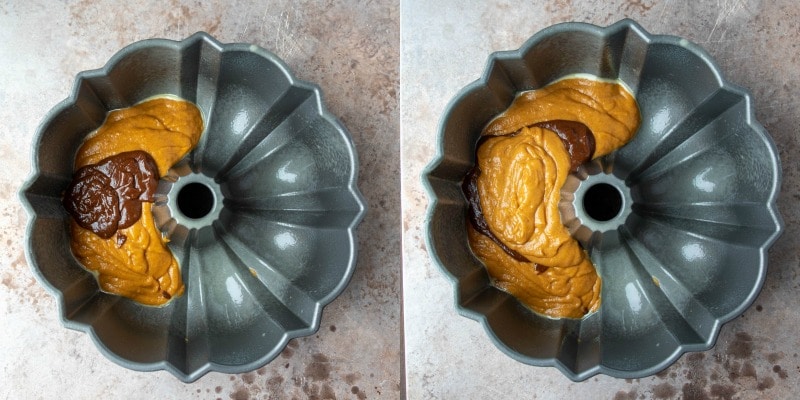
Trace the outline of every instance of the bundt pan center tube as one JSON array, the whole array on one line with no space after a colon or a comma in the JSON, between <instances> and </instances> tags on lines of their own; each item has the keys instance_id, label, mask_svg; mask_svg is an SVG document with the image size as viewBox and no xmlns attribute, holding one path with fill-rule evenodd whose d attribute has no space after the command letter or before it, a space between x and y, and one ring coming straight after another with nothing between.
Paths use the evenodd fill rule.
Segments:
<instances>
[{"instance_id":1,"label":"bundt pan center tube","mask_svg":"<svg viewBox=\"0 0 800 400\"><path fill-rule=\"evenodd\" d=\"M324 108L319 87L296 79L276 55L250 44L222 44L201 31L182 41L152 39L134 43L114 55L102 69L78 73L71 96L51 110L39 127L33 149L33 173L19 194L29 216L26 256L40 282L55 295L64 326L88 333L106 356L121 365L139 371L167 370L187 383L210 371L241 373L261 367L277 356L291 338L309 335L318 330L322 309L344 290L355 268L357 251L356 228L366 213L366 204L357 187L358 158L350 136L342 124ZM101 291L93 274L82 267L70 251L69 216L62 205L62 194L72 178L75 154L85 137L103 123L108 112L166 95L195 103L201 112L205 128L195 148L164 175L155 190L152 217L179 264L185 292L157 308Z\"/></svg>"},{"instance_id":2,"label":"bundt pan center tube","mask_svg":"<svg viewBox=\"0 0 800 400\"><path fill-rule=\"evenodd\" d=\"M741 314L754 301L765 279L768 250L784 228L775 204L781 182L779 158L773 141L755 118L750 93L726 81L709 55L701 48L680 37L650 34L632 20L623 20L605 28L583 23L560 23L536 33L518 50L492 53L481 78L462 89L446 108L439 127L438 152L421 177L431 200L426 218L428 248L434 261L453 282L456 308L460 314L481 322L493 342L509 356L528 365L556 367L572 380L580 381L599 373L622 378L642 378L666 368L685 352L707 350L713 346L722 324ZM533 312L508 293L495 287L482 262L472 253L466 232L468 204L460 185L476 161L476 147L485 125L508 107L520 92L542 88L554 81L579 74L620 82L634 95L640 109L641 125L631 141L616 151L580 166L561 187L559 209L563 224L588 253L602 280L600 309L581 318L549 318Z\"/></svg>"}]
</instances>

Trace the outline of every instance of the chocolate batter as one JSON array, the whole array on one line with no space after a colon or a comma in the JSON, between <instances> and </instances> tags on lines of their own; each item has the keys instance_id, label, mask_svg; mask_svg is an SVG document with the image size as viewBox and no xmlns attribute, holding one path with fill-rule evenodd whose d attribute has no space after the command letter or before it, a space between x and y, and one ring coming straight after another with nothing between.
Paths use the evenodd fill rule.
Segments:
<instances>
[{"instance_id":1,"label":"chocolate batter","mask_svg":"<svg viewBox=\"0 0 800 400\"><path fill-rule=\"evenodd\" d=\"M93 232L102 238L107 239L111 237L119 230L133 225L141 217L142 201L152 202L158 182L158 168L152 157L144 151L131 151L118 154L104 159L100 162L82 167L74 175L73 180L67 189L63 201L65 207L80 226ZM124 239L118 239L118 245L124 244Z\"/></svg>"}]
</instances>

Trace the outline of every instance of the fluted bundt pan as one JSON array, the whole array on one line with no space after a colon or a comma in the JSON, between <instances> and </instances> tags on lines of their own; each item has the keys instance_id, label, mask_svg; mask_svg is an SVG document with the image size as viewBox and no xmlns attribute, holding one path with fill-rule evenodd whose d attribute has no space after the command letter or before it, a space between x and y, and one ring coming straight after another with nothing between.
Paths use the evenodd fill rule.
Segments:
<instances>
[{"instance_id":1,"label":"fluted bundt pan","mask_svg":"<svg viewBox=\"0 0 800 400\"><path fill-rule=\"evenodd\" d=\"M102 69L78 73L71 96L51 110L42 123L34 141L33 174L20 193L29 214L27 257L39 280L56 296L64 326L87 332L106 356L126 367L142 371L166 369L184 381L193 381L209 371L236 373L256 369L276 357L291 338L312 334L318 327L323 306L332 301L345 287L354 271L357 247L355 230L365 213L365 203L357 188L358 159L348 131L324 108L318 87L295 79L282 61L265 49L245 44L222 44L203 32L180 42L156 39L134 43L113 56ZM180 263L186 292L163 307L149 307L100 291L94 277L77 263L69 248L68 215L61 205L62 193L72 177L74 155L83 138L102 123L108 111L129 106L155 95L174 95L199 105L207 126L198 146L161 181L152 212L161 231L170 238L169 246Z\"/></svg>"},{"instance_id":2,"label":"fluted bundt pan","mask_svg":"<svg viewBox=\"0 0 800 400\"><path fill-rule=\"evenodd\" d=\"M581 23L561 23L537 33L518 50L492 53L482 78L463 89L450 103L441 121L438 153L423 175L431 200L426 222L428 245L434 260L454 283L456 308L463 315L481 322L496 345L513 358L532 365L556 367L572 380L582 380L598 373L627 378L647 376L667 367L684 352L705 350L713 346L721 325L742 313L755 300L765 278L768 249L783 229L775 203L781 181L778 155L773 142L754 116L751 97L745 90L725 81L709 55L698 46L675 36L651 35L633 21L624 20L605 28ZM586 164L564 184L560 206L563 222L588 251L603 280L601 310L580 319L550 319L532 312L508 294L493 287L483 266L470 250L465 229L467 203L460 189L463 177L474 164L476 144L486 122L505 109L518 92L537 88L576 72L619 80L632 90L640 106L642 122L635 139L613 154Z\"/></svg>"}]
</instances>

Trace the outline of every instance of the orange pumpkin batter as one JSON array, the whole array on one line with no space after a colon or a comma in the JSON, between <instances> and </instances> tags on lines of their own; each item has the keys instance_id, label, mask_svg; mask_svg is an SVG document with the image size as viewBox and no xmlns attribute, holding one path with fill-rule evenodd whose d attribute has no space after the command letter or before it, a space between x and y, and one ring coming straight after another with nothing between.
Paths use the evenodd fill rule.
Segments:
<instances>
[{"instance_id":1,"label":"orange pumpkin batter","mask_svg":"<svg viewBox=\"0 0 800 400\"><path fill-rule=\"evenodd\" d=\"M584 124L593 133L595 144L593 158L608 154L628 142L636 132L640 119L638 107L634 98L623 86L615 82L579 77L560 80L541 89L520 94L508 109L489 123L482 133L486 138L477 150L477 164L476 192L485 223L494 238L477 230L472 224L468 224L468 237L472 250L484 263L496 287L510 293L536 312L552 317L579 318L599 308L601 280L586 252L563 225L558 207L561 189L571 169L571 159L563 138L539 123L557 120L575 121Z\"/></svg>"},{"instance_id":2,"label":"orange pumpkin batter","mask_svg":"<svg viewBox=\"0 0 800 400\"><path fill-rule=\"evenodd\" d=\"M155 225L151 210L152 203L143 201L141 216L133 225L117 231L116 235L105 239L82 227L72 218L70 226L72 251L84 267L96 274L102 291L127 297L145 305L162 305L184 292L178 262L166 245L168 240L163 237ZM75 169L94 164L120 153L139 150L149 153L156 164L161 178L196 145L203 131L203 121L199 109L192 103L170 97L159 97L127 108L110 112L102 126L89 135L77 152L75 163Z\"/></svg>"}]
</instances>

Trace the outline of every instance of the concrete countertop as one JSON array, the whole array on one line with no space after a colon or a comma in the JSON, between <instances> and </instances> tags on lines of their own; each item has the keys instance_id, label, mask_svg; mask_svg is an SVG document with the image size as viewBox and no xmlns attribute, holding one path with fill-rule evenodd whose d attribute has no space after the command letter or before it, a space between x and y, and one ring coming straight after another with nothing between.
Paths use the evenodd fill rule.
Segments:
<instances>
[{"instance_id":1,"label":"concrete countertop","mask_svg":"<svg viewBox=\"0 0 800 400\"><path fill-rule=\"evenodd\" d=\"M0 170L0 239L5 247L0 259L0 399L184 398L233 399L262 398L397 398L401 396L400 231L399 186L399 1L375 2L260 1L202 2L185 0L132 2L98 1L9 1L0 2L0 127ZM315 335L290 341L287 348L272 363L255 371L238 375L211 373L188 385L164 371L145 373L127 370L105 358L86 334L62 328L53 298L35 279L23 255L26 218L16 192L30 173L31 143L39 123L49 109L68 96L78 71L100 68L116 51L135 41L155 37L180 40L198 31L206 31L222 42L245 42L262 46L282 58L297 77L320 85L327 108L350 130L360 157L359 185L369 205L368 215L358 230L360 248L356 270L345 292L323 310L319 331Z\"/></svg>"},{"instance_id":2,"label":"concrete countertop","mask_svg":"<svg viewBox=\"0 0 800 400\"><path fill-rule=\"evenodd\" d=\"M643 0L581 1L561 0L530 2L495 0L486 2L403 0L401 7L401 77L403 272L403 301L407 396L414 399L493 398L546 399L796 399L800 381L799 335L796 328L800 323L798 247L799 214L794 207L800 197L798 150L800 115L797 111L800 88L797 84L800 29L800 7L792 0L771 1L725 0L713 1ZM481 77L490 52L517 49L536 32L557 22L580 21L605 26L627 17L635 20L651 33L679 35L702 46L714 57L727 79L753 92L756 115L774 139L782 159L783 183L778 205L786 224L786 230L770 251L767 279L757 300L742 316L723 326L715 347L709 351L685 354L672 366L652 377L628 380L599 375L575 384L555 369L532 367L515 361L495 347L479 323L456 314L452 284L431 261L425 245L424 215L429 202L421 183L421 172L434 156L438 124L444 108L462 87Z\"/></svg>"},{"instance_id":3,"label":"concrete countertop","mask_svg":"<svg viewBox=\"0 0 800 400\"><path fill-rule=\"evenodd\" d=\"M793 398L800 385L800 337L793 328L800 323L798 288L800 220L793 208L800 196L800 166L797 162L800 88L794 83L799 73L800 9L793 1L721 0L712 3L671 0L549 0L524 4L502 0L488 2L401 0L387 2L241 1L229 3L187 1L121 3L102 1L49 2L39 1L0 3L0 120L4 129L0 141L0 240L6 246L0 260L0 399L33 398L250 398L399 398L426 399L481 398L734 399ZM727 79L752 91L757 117L775 140L782 160L783 185L778 204L786 224L785 232L769 253L769 272L760 296L742 316L723 326L715 348L706 352L685 354L671 367L652 377L629 380L597 376L581 383L571 382L555 369L531 367L512 360L495 347L477 322L456 315L451 284L431 261L425 247L423 222L428 203L419 174L433 157L438 122L445 105L462 87L480 77L490 52L517 48L537 30L560 21L585 21L605 26L628 16L650 32L679 35L703 46L716 60ZM350 129L361 160L359 185L371 209L358 231L360 248L357 269L346 291L324 310L318 334L293 340L275 361L255 371L237 375L211 373L191 384L184 384L166 372L141 373L125 369L104 358L86 335L61 327L54 300L35 279L23 255L26 219L16 192L30 172L30 144L43 115L68 95L77 72L101 67L110 56L130 42L153 37L182 39L202 29L221 41L259 44L281 57L298 77L321 86L327 107Z\"/></svg>"}]
</instances>

